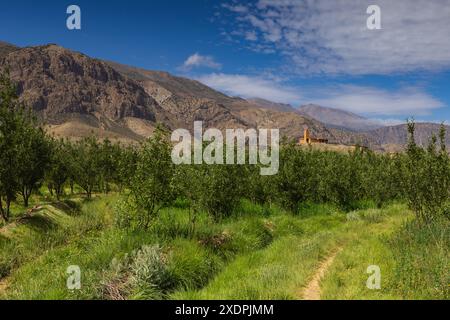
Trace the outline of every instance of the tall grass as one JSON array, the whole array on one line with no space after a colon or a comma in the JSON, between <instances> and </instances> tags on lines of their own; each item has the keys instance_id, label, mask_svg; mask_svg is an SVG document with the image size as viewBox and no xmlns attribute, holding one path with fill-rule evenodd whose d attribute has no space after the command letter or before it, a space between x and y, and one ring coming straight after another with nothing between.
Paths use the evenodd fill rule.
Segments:
<instances>
[{"instance_id":1,"label":"tall grass","mask_svg":"<svg viewBox=\"0 0 450 320\"><path fill-rule=\"evenodd\" d=\"M411 221L405 224L401 231L390 239L388 243L396 259L394 273L395 285L392 286L392 291L406 299L450 299L450 222L446 219L434 222L425 226L418 224L417 221Z\"/></svg>"}]
</instances>

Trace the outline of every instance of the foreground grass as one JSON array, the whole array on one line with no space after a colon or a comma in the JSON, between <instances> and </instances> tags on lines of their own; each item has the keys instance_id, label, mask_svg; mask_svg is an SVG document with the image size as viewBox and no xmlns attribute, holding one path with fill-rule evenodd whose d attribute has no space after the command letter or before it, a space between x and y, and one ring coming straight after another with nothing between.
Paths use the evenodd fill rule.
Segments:
<instances>
[{"instance_id":1,"label":"foreground grass","mask_svg":"<svg viewBox=\"0 0 450 320\"><path fill-rule=\"evenodd\" d=\"M236 215L216 224L205 214L199 215L193 235L186 208L181 206L163 211L150 231L128 231L115 228L113 213L118 196L112 195L89 202L81 202L73 209L49 207L41 214L50 222L51 228L45 223L18 225L9 235L0 237L1 265L8 279L8 288L0 293L0 298L13 299L255 299L302 299L302 291L322 261L337 248L343 249L322 281L322 299L363 299L448 298L446 291L448 268L448 225L441 224L428 233L411 225L411 215L404 205L392 205L382 209L367 209L345 214L327 205L307 205L296 217L276 207L262 207L244 201ZM379 265L382 273L382 290L369 290L366 286L368 275L366 271L369 265ZM67 267L73 265L80 266L82 289L73 291L66 289ZM143 255L141 250L144 246L152 255ZM48 209L55 211L51 216ZM159 272L149 270L150 266Z\"/></svg>"},{"instance_id":2,"label":"foreground grass","mask_svg":"<svg viewBox=\"0 0 450 320\"><path fill-rule=\"evenodd\" d=\"M117 196L108 196L92 201L86 201L80 198L58 202L38 202L34 199L35 203L41 206L39 210L30 216L26 216L18 220L18 218L9 225L2 227L0 234L0 278L8 276L11 272L25 264L54 249L65 245L83 236L103 229L110 224L111 219L111 204L116 201Z\"/></svg>"},{"instance_id":3,"label":"foreground grass","mask_svg":"<svg viewBox=\"0 0 450 320\"><path fill-rule=\"evenodd\" d=\"M404 218L405 208L401 206L395 206L387 209L388 215L382 219L367 216L368 209L353 213L360 217L349 222L344 215L318 216L303 219L302 223L307 231L299 236L287 236L278 240L266 249L240 257L233 262L206 287L198 291L187 291L175 293L172 297L176 299L301 299L303 289L313 276L321 261L338 248L352 248L363 238L370 234L380 235L386 232L391 232L400 226ZM361 261L347 260L357 264ZM362 277L367 277L364 270ZM381 213L372 209L377 215ZM367 252L361 252L363 256ZM361 287L365 288L365 282ZM344 297L339 295L338 299Z\"/></svg>"},{"instance_id":4,"label":"foreground grass","mask_svg":"<svg viewBox=\"0 0 450 320\"><path fill-rule=\"evenodd\" d=\"M441 221L429 226L419 226L413 219L402 225L395 233L390 229L375 233L367 233L364 237L360 237L354 241L352 246L347 246L334 262L322 284L323 299L449 299L449 280L450 243L449 238L450 230L448 221ZM369 290L366 285L369 275L366 268L371 265L380 266L381 276L381 290Z\"/></svg>"}]
</instances>

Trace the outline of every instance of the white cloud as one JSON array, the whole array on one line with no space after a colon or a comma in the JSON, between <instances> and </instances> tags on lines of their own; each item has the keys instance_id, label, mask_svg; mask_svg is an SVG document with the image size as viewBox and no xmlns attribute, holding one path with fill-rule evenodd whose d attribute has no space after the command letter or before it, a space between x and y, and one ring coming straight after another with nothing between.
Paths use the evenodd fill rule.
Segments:
<instances>
[{"instance_id":1,"label":"white cloud","mask_svg":"<svg viewBox=\"0 0 450 320\"><path fill-rule=\"evenodd\" d=\"M247 7L243 5L235 4L233 5L224 3L223 5L222 3L222 7L227 9L233 12L240 13L244 13L248 12L248 8Z\"/></svg>"},{"instance_id":2,"label":"white cloud","mask_svg":"<svg viewBox=\"0 0 450 320\"><path fill-rule=\"evenodd\" d=\"M220 74L214 73L199 77L198 80L206 85L223 92L232 96L238 96L244 98L260 98L280 103L285 103L298 104L302 98L298 90L291 87L282 85L276 81L260 77L234 74Z\"/></svg>"},{"instance_id":3,"label":"white cloud","mask_svg":"<svg viewBox=\"0 0 450 320\"><path fill-rule=\"evenodd\" d=\"M369 16L365 11L374 1L364 0L313 0L259 0L256 5L247 5L245 9L233 10L229 8L236 16L236 25L246 24L247 32L253 32L260 40L257 46L268 46L288 57L291 71L312 73L381 74L400 73L418 70L440 70L450 68L450 43L449 39L450 29L450 0L431 1L427 0L376 0L381 9L382 30L368 30L366 23Z\"/></svg>"},{"instance_id":4,"label":"white cloud","mask_svg":"<svg viewBox=\"0 0 450 320\"><path fill-rule=\"evenodd\" d=\"M321 105L353 112L358 114L373 115L392 115L415 116L421 116L430 114L433 110L446 106L440 101L418 88L413 87L405 88L395 91L391 91L370 87L366 87L350 85L343 85L335 88L322 88L317 92L313 93L316 98L312 98L312 102Z\"/></svg>"},{"instance_id":5,"label":"white cloud","mask_svg":"<svg viewBox=\"0 0 450 320\"><path fill-rule=\"evenodd\" d=\"M249 41L256 41L258 40L258 36L257 36L256 32L252 31L248 32L246 32L245 35L245 39Z\"/></svg>"},{"instance_id":6,"label":"white cloud","mask_svg":"<svg viewBox=\"0 0 450 320\"><path fill-rule=\"evenodd\" d=\"M214 60L214 58L210 56L205 56L198 54L200 53L196 53L188 57L180 69L187 71L194 69L192 68L201 67L205 67L213 69L221 69L222 65Z\"/></svg>"}]
</instances>

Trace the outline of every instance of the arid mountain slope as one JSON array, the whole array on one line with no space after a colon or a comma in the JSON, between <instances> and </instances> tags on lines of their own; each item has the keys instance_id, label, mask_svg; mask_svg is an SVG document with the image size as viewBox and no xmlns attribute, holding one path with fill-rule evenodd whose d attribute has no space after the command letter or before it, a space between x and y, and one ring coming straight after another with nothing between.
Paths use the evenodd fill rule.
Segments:
<instances>
[{"instance_id":1,"label":"arid mountain slope","mask_svg":"<svg viewBox=\"0 0 450 320\"><path fill-rule=\"evenodd\" d=\"M402 146L406 145L408 138L407 124L395 126L385 127L366 133L367 136L370 136L374 144L381 146L387 151L396 151L401 150ZM438 136L440 128L440 124L430 123L416 123L415 128L415 137L416 143L422 146L427 146L433 134ZM450 147L450 126L446 126L446 144Z\"/></svg>"},{"instance_id":2,"label":"arid mountain slope","mask_svg":"<svg viewBox=\"0 0 450 320\"><path fill-rule=\"evenodd\" d=\"M177 77L165 72L150 71L114 63L109 63L117 70L141 83L146 90L171 116L180 126L187 125L192 126L192 122L196 120L203 120L207 127L215 127L220 129L229 128L279 128L282 135L297 139L303 135L303 130L306 125L314 135L327 138L336 141L336 137L319 122L300 115L295 109L290 106L256 98L247 100L240 98L230 97L212 89L197 81L181 77Z\"/></svg>"},{"instance_id":3,"label":"arid mountain slope","mask_svg":"<svg viewBox=\"0 0 450 320\"><path fill-rule=\"evenodd\" d=\"M289 104L277 103L263 99L258 98L254 98L252 99L247 99L247 103L248 102L256 107L275 111L288 112L298 112L298 110L294 108L290 105Z\"/></svg>"},{"instance_id":4,"label":"arid mountain slope","mask_svg":"<svg viewBox=\"0 0 450 320\"><path fill-rule=\"evenodd\" d=\"M0 41L0 59L4 56L5 56L10 53L14 51L19 49L19 48L11 44L4 42Z\"/></svg>"},{"instance_id":5,"label":"arid mountain slope","mask_svg":"<svg viewBox=\"0 0 450 320\"><path fill-rule=\"evenodd\" d=\"M368 131L377 129L383 127L380 124L353 113L341 110L319 106L312 104L311 104L300 107L298 110L300 113L323 123L331 127L355 131L357 132L362 131Z\"/></svg>"}]
</instances>

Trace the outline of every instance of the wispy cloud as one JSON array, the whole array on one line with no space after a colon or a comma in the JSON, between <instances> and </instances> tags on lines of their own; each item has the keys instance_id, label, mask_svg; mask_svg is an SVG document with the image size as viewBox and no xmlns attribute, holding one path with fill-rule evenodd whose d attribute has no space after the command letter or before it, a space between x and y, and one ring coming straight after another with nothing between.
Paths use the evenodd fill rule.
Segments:
<instances>
[{"instance_id":1,"label":"wispy cloud","mask_svg":"<svg viewBox=\"0 0 450 320\"><path fill-rule=\"evenodd\" d=\"M244 5L238 4L231 4L226 3L222 4L222 7L227 9L233 12L240 13L246 13L248 12L248 8Z\"/></svg>"},{"instance_id":2,"label":"wispy cloud","mask_svg":"<svg viewBox=\"0 0 450 320\"><path fill-rule=\"evenodd\" d=\"M340 109L360 114L392 116L401 115L406 117L411 116L418 116L429 115L435 109L441 108L445 106L443 103L419 88L412 87L404 88L394 91L385 90L377 88L351 85L343 85L333 88L321 88L313 94L316 98L311 98L312 102L321 105Z\"/></svg>"},{"instance_id":3,"label":"wispy cloud","mask_svg":"<svg viewBox=\"0 0 450 320\"><path fill-rule=\"evenodd\" d=\"M440 70L450 68L450 42L448 38L450 31L450 0L431 1L427 0L377 0L376 4L381 7L382 30L368 30L366 26L367 15L366 9L374 1L362 0L331 0L260 0L237 9L234 5L225 5L235 17L232 28L240 30L241 36L250 40L259 38L252 48L260 52L262 47L271 48L281 53L290 60L290 71L314 73L375 74L386 74L419 70Z\"/></svg>"},{"instance_id":4,"label":"wispy cloud","mask_svg":"<svg viewBox=\"0 0 450 320\"><path fill-rule=\"evenodd\" d=\"M207 56L201 55L198 53L196 53L190 56L189 56L183 64L179 69L183 71L189 71L193 69L194 68L200 67L204 67L212 69L221 69L222 67L221 63L216 62L212 56Z\"/></svg>"},{"instance_id":5,"label":"wispy cloud","mask_svg":"<svg viewBox=\"0 0 450 320\"><path fill-rule=\"evenodd\" d=\"M298 104L302 99L299 91L295 88L283 85L277 81L256 76L240 75L236 74L232 74L212 73L214 74L205 75L198 78L199 81L209 86L232 96L238 96L244 98L261 98L280 103L285 103Z\"/></svg>"}]
</instances>

